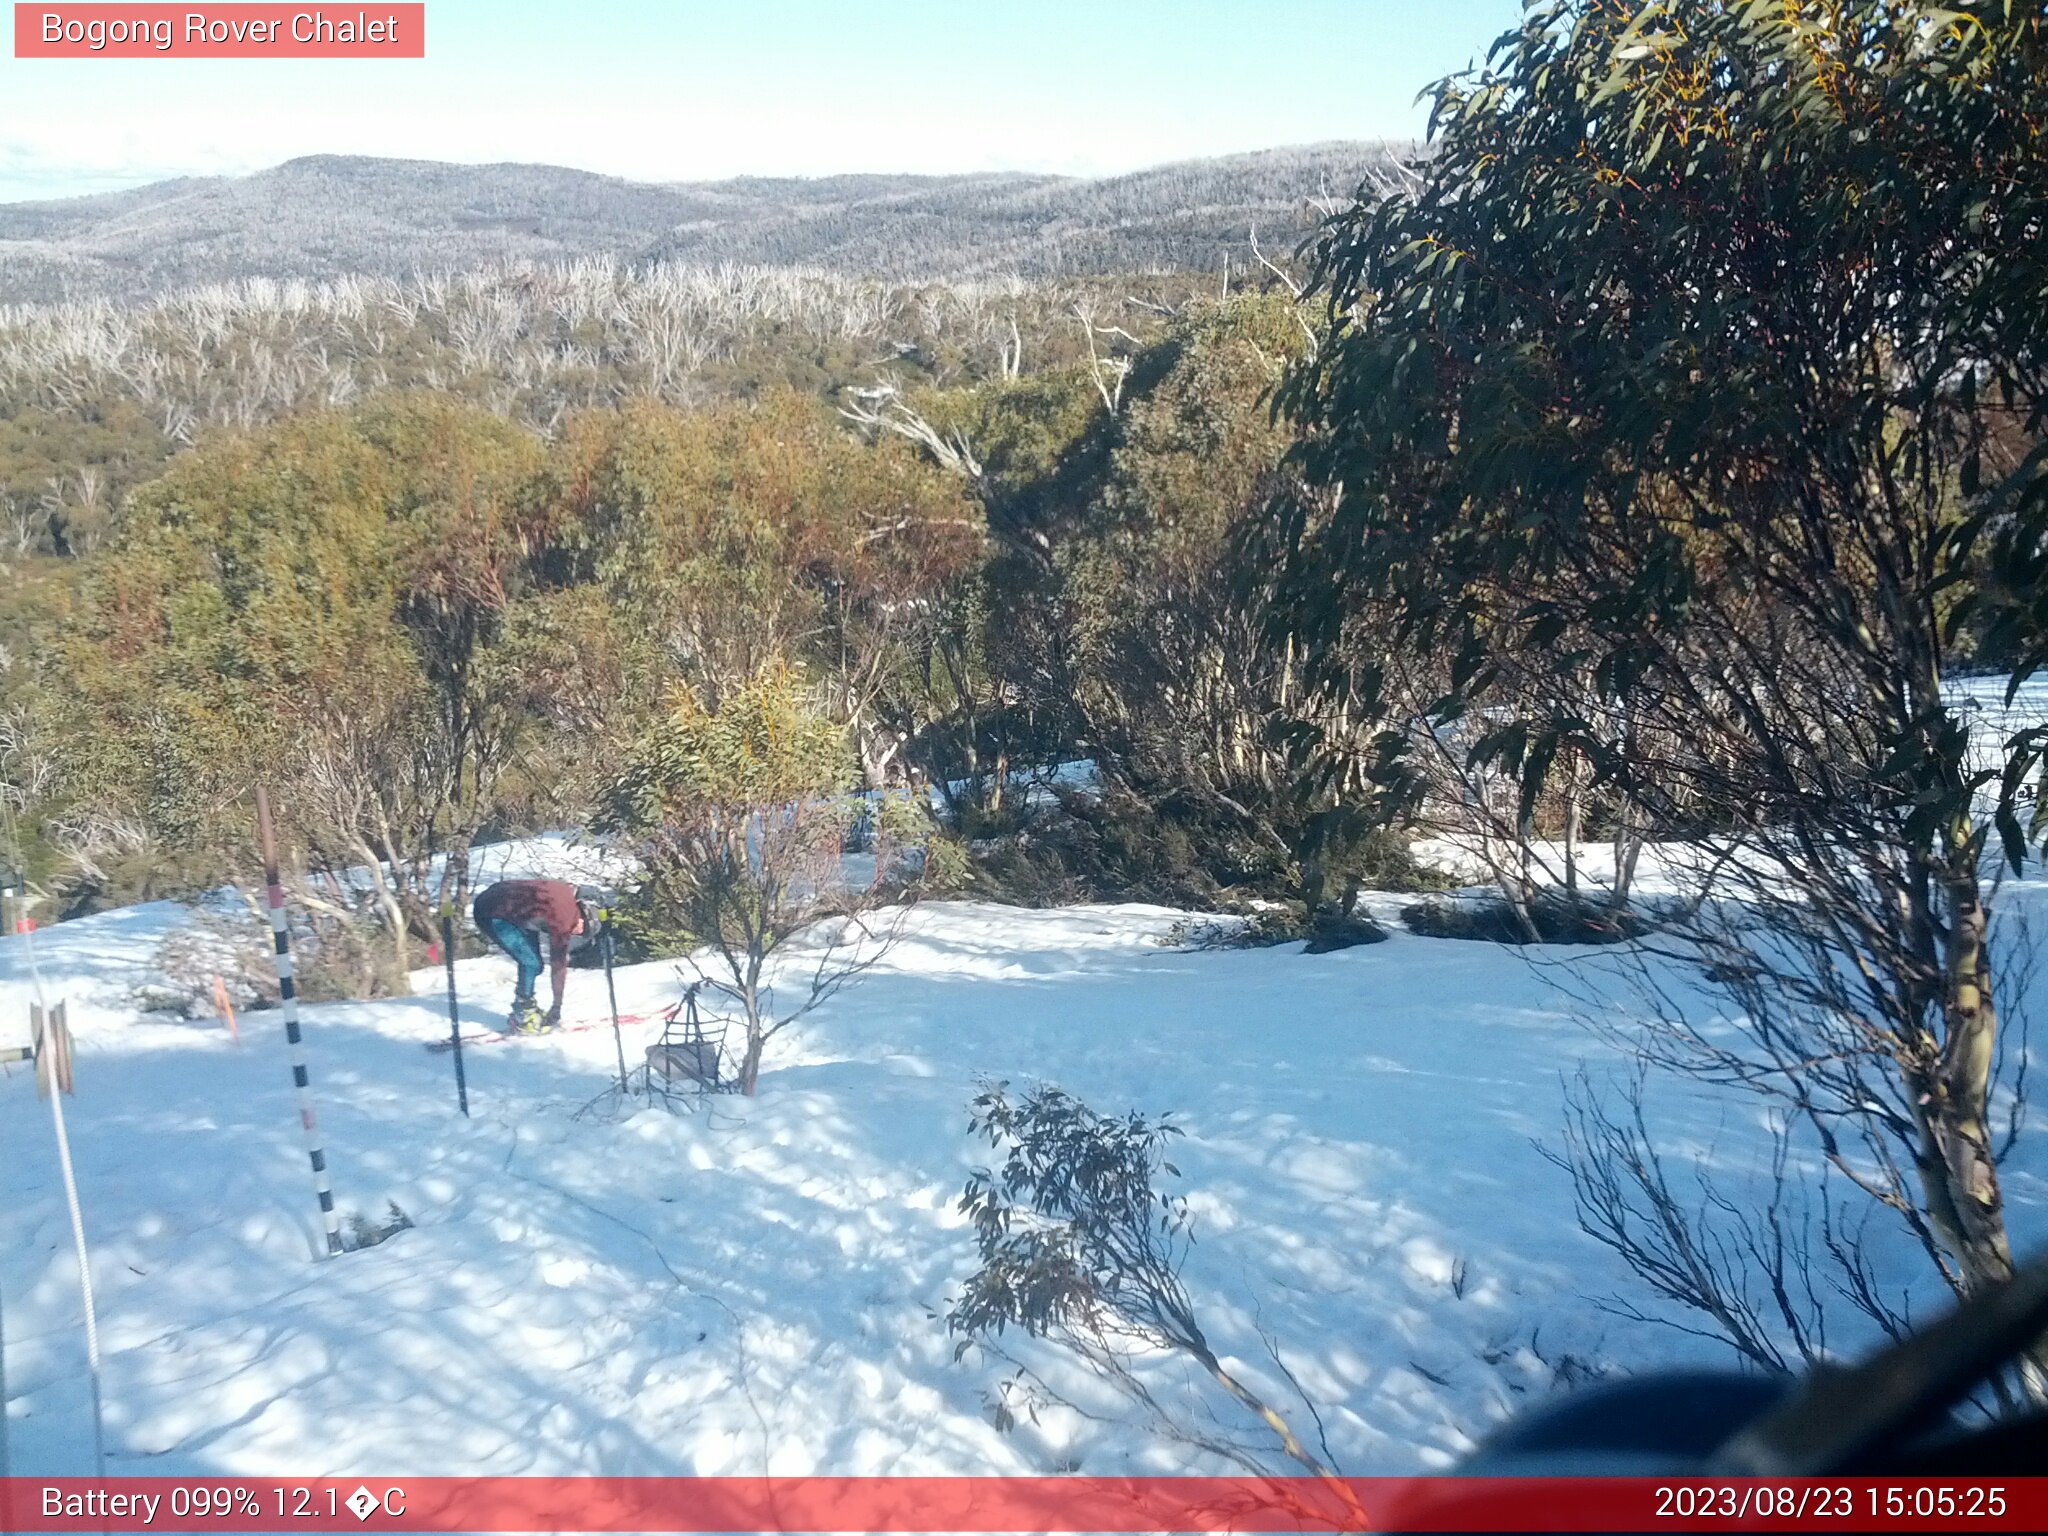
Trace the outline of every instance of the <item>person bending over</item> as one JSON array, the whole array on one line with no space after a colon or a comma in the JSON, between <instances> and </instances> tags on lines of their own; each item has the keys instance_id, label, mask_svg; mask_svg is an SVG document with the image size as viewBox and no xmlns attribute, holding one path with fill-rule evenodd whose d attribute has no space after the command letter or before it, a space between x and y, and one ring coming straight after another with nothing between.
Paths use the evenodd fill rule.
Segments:
<instances>
[{"instance_id":1,"label":"person bending over","mask_svg":"<svg viewBox=\"0 0 2048 1536\"><path fill-rule=\"evenodd\" d=\"M525 1033L554 1028L560 1023L570 949L581 939L594 938L599 924L595 892L556 879L502 880L479 893L472 910L478 929L516 962L517 980L510 1024ZM539 1013L533 992L542 966L540 941L545 934L552 987L552 1004L545 1016Z\"/></svg>"}]
</instances>

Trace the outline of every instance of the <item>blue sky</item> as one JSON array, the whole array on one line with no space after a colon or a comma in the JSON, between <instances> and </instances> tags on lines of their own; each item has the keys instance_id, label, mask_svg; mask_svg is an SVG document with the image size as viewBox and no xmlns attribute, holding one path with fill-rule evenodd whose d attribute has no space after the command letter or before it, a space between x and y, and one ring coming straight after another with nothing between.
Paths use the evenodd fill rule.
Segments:
<instances>
[{"instance_id":1,"label":"blue sky","mask_svg":"<svg viewBox=\"0 0 2048 1536\"><path fill-rule=\"evenodd\" d=\"M719 0L428 0L424 61L40 60L0 56L0 202L101 190L182 174L236 174L319 151L463 160L535 160L650 180L877 171L1027 169L1101 175L1187 157L1334 138L1418 136L1424 119L1414 96L1431 80L1466 66L1520 13L1517 0Z\"/></svg>"}]
</instances>

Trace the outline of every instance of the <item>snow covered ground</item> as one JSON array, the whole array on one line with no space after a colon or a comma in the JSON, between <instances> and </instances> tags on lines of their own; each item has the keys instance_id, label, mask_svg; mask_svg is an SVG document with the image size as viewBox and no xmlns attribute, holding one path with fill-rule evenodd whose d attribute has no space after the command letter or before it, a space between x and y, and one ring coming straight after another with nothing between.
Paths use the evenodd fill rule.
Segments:
<instances>
[{"instance_id":1,"label":"snow covered ground","mask_svg":"<svg viewBox=\"0 0 2048 1536\"><path fill-rule=\"evenodd\" d=\"M99 1297L111 1470L121 1473L968 1473L1212 1469L1124 1422L1124 1406L1043 1351L1026 1356L1092 1411L998 1434L983 1398L1003 1369L954 1352L939 1319L973 1255L954 1199L984 1150L966 1138L966 1104L981 1076L1054 1081L1101 1110L1173 1111L1188 1135L1175 1156L1198 1219L1187 1279L1215 1343L1279 1399L1287 1393L1266 1338L1321 1408L1337 1463L1354 1474L1443 1467L1500 1417L1551 1392L1561 1365L1721 1360L1712 1346L1601 1313L1595 1301L1630 1285L1617 1262L1574 1227L1567 1182L1533 1144L1557 1139L1561 1073L1606 1052L1585 1018L1609 984L1601 954L1410 937L1322 957L1279 950L1183 952L1162 946L1178 914L1136 905L1032 912L968 904L927 905L880 968L772 1046L759 1097L685 1117L654 1109L612 1123L574 1116L616 1069L609 1028L481 1044L467 1052L473 1120L456 1114L450 1058L421 1048L447 1031L440 972L421 972L414 998L307 1009L308 1056L339 1204L375 1218L393 1201L418 1225L377 1247L316 1263L318 1224L276 1015L245 1016L238 1047L218 1025L138 1016L128 997L180 909L160 902L55 926L37 937L46 990L71 1000L79 1089L68 1107ZM46 1107L19 1066L0 1080L0 1280L14 1470L28 1475L91 1470L77 1282ZM1761 1149L1740 1102L1667 1099L1659 1128L1739 1176ZM479 958L459 967L467 1029L494 1028L510 994L510 964ZM0 1045L16 1042L30 997L20 941L0 940ZM2038 1244L2048 1227L2048 1188L2026 1156L2009 1174L2015 1227ZM671 965L620 971L621 1009L648 1014L678 995ZM570 1023L603 1017L602 975L571 973ZM571 857L527 846L506 867Z\"/></svg>"}]
</instances>

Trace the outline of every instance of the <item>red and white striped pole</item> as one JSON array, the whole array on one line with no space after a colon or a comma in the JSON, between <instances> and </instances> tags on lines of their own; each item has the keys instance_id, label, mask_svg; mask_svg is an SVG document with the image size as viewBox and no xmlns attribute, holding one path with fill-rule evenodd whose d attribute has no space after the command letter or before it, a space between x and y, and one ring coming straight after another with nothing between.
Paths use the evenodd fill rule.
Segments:
<instances>
[{"instance_id":1,"label":"red and white striped pole","mask_svg":"<svg viewBox=\"0 0 2048 1536\"><path fill-rule=\"evenodd\" d=\"M309 1087L298 1012L287 920L267 791L260 785L255 790L269 913L273 932L277 973L291 1066L305 1140L325 1230L327 1253L331 1256L342 1252L338 1221Z\"/></svg>"}]
</instances>

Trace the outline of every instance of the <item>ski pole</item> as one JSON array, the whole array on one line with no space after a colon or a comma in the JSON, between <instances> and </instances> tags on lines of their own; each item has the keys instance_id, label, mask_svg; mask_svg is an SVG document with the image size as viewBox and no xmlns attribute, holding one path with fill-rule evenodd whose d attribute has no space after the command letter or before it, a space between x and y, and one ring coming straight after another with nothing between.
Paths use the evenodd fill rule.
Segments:
<instances>
[{"instance_id":1,"label":"ski pole","mask_svg":"<svg viewBox=\"0 0 2048 1536\"><path fill-rule=\"evenodd\" d=\"M455 1079L461 1112L465 1118L469 1117L459 1015L455 960L455 945L452 903L443 902L439 916L441 941L447 974L448 1005Z\"/></svg>"},{"instance_id":2,"label":"ski pole","mask_svg":"<svg viewBox=\"0 0 2048 1536\"><path fill-rule=\"evenodd\" d=\"M613 970L613 938L609 928L609 911L600 911L599 918L605 926L599 937L600 950L604 965L610 1007L620 1070L620 1090L623 1098L628 1092L628 1073L624 1054Z\"/></svg>"}]
</instances>

